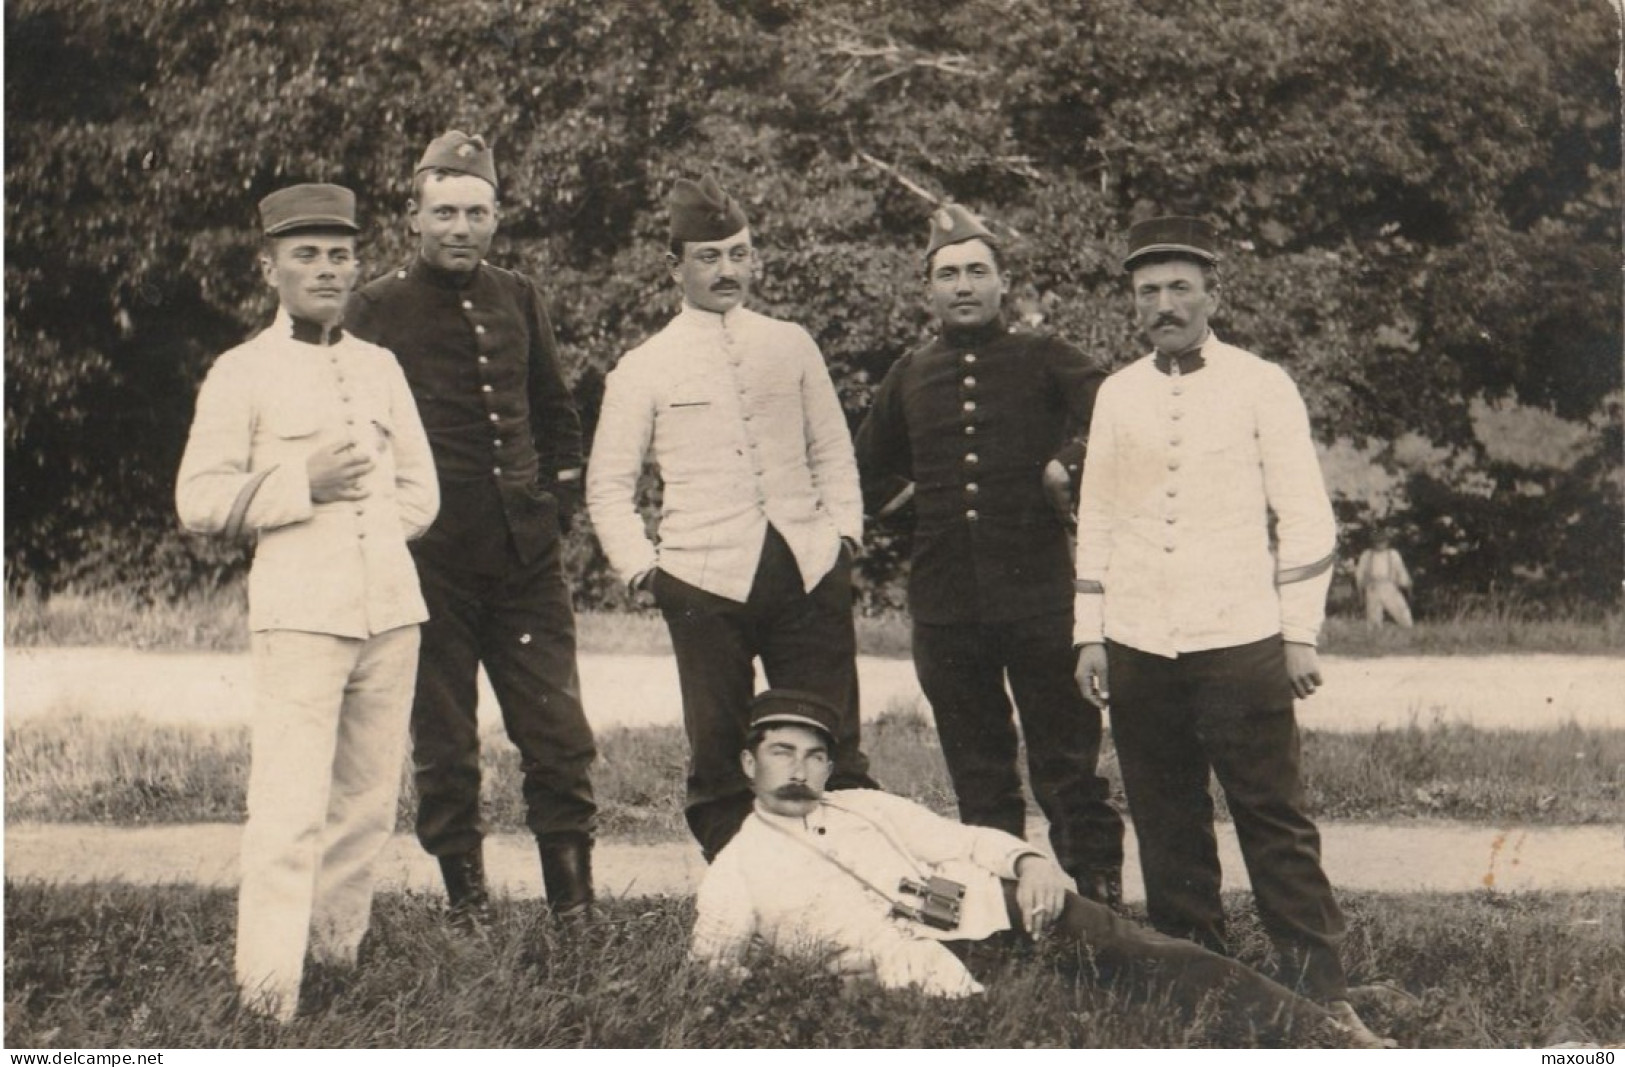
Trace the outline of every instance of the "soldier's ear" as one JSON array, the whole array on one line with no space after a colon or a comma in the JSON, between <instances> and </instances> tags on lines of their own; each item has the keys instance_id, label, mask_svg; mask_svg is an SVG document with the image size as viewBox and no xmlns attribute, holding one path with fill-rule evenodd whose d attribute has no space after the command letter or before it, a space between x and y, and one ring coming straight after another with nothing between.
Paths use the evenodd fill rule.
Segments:
<instances>
[{"instance_id":1,"label":"soldier's ear","mask_svg":"<svg viewBox=\"0 0 1625 1067\"><path fill-rule=\"evenodd\" d=\"M276 289L276 284L273 276L274 266L274 261L271 249L263 246L257 257L262 278L269 287Z\"/></svg>"},{"instance_id":2,"label":"soldier's ear","mask_svg":"<svg viewBox=\"0 0 1625 1067\"><path fill-rule=\"evenodd\" d=\"M418 206L415 199L409 199L406 211L409 233L415 236L420 234L420 228L418 220Z\"/></svg>"},{"instance_id":3,"label":"soldier's ear","mask_svg":"<svg viewBox=\"0 0 1625 1067\"><path fill-rule=\"evenodd\" d=\"M753 752L747 749L741 751L740 757L741 767L747 779L754 783L756 768L756 760Z\"/></svg>"}]
</instances>

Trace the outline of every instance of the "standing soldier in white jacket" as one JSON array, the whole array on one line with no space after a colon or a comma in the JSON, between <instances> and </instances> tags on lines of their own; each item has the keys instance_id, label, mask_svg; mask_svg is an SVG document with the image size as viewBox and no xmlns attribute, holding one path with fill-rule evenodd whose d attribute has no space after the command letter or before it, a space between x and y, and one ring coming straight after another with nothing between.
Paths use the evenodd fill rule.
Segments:
<instances>
[{"instance_id":1,"label":"standing soldier in white jacket","mask_svg":"<svg viewBox=\"0 0 1625 1067\"><path fill-rule=\"evenodd\" d=\"M405 378L391 353L345 334L338 324L357 275L353 193L335 185L298 185L270 194L259 204L265 239L259 262L266 281L279 294L279 309L272 326L215 361L200 392L175 494L180 518L189 530L233 537L252 530L260 535L248 584L255 685L247 823L243 834L235 974L244 1006L285 1022L296 1012L307 945L317 961L339 968L351 966L369 923L376 859L394 827L421 624L427 615L406 543L429 527L440 502L431 453Z\"/></svg>"},{"instance_id":2,"label":"standing soldier in white jacket","mask_svg":"<svg viewBox=\"0 0 1625 1067\"><path fill-rule=\"evenodd\" d=\"M652 592L668 624L676 657L690 757L685 815L708 861L721 850L751 811L752 793L739 765L754 686L754 661L759 659L770 685L812 691L839 708L834 788L873 787L860 746L851 575L853 557L862 535L862 506L852 442L833 383L817 345L799 325L761 315L744 306L756 263L750 227L738 202L707 178L677 181L671 193L670 272L683 293L682 309L663 330L624 356L609 376L588 470L587 500L592 522L610 563L632 589ZM658 538L649 538L636 505L636 488L647 456L658 465L664 488Z\"/></svg>"},{"instance_id":3,"label":"standing soldier in white jacket","mask_svg":"<svg viewBox=\"0 0 1625 1067\"><path fill-rule=\"evenodd\" d=\"M1133 226L1126 261L1139 319L1155 351L1110 377L1099 390L1080 492L1075 617L1079 687L1108 707L1140 852L1151 922L1163 933L1189 938L1219 953L1227 951L1208 775L1215 771L1228 801L1263 923L1280 956L1281 979L1357 1025L1339 952L1346 925L1321 866L1319 833L1305 812L1293 698L1308 698L1322 683L1315 646L1335 557L1336 530L1300 394L1280 367L1217 339L1207 325L1220 300L1213 229L1201 220L1166 216Z\"/></svg>"}]
</instances>

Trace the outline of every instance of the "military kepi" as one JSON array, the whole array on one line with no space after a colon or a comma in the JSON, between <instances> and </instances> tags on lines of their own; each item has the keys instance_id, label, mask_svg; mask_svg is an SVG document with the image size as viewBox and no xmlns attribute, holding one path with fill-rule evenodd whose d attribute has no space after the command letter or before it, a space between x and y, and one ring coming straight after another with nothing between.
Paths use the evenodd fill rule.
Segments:
<instances>
[{"instance_id":1,"label":"military kepi","mask_svg":"<svg viewBox=\"0 0 1625 1067\"><path fill-rule=\"evenodd\" d=\"M1216 265L1220 262L1215 234L1211 225L1202 219L1180 216L1164 216L1136 222L1130 229L1128 242L1129 252L1123 262L1124 272L1132 271L1139 260L1152 256L1169 256L1189 258L1208 265Z\"/></svg>"},{"instance_id":2,"label":"military kepi","mask_svg":"<svg viewBox=\"0 0 1625 1067\"><path fill-rule=\"evenodd\" d=\"M780 725L802 726L818 730L833 743L838 717L836 709L822 698L807 692L789 689L769 689L757 695L751 705L750 728Z\"/></svg>"},{"instance_id":3,"label":"military kepi","mask_svg":"<svg viewBox=\"0 0 1625 1067\"><path fill-rule=\"evenodd\" d=\"M413 175L428 170L438 170L471 175L482 179L497 188L497 179L493 152L482 137L465 133L459 130L451 130L432 141L417 164Z\"/></svg>"},{"instance_id":4,"label":"military kepi","mask_svg":"<svg viewBox=\"0 0 1625 1067\"><path fill-rule=\"evenodd\" d=\"M260 201L259 210L263 231L266 236L278 236L298 231L319 230L336 230L352 233L360 232L355 220L355 196L350 189L337 185L308 183L291 186L271 193Z\"/></svg>"},{"instance_id":5,"label":"military kepi","mask_svg":"<svg viewBox=\"0 0 1625 1067\"><path fill-rule=\"evenodd\" d=\"M942 247L974 239L980 239L996 247L997 240L989 229L972 212L960 205L950 202L943 205L932 213L929 242L924 257L928 262L935 252Z\"/></svg>"},{"instance_id":6,"label":"military kepi","mask_svg":"<svg viewBox=\"0 0 1625 1067\"><path fill-rule=\"evenodd\" d=\"M723 191L713 178L706 176L697 182L681 177L674 184L668 197L670 216L670 238L672 242L685 241L705 242L724 240L749 226L746 215L735 199Z\"/></svg>"}]
</instances>

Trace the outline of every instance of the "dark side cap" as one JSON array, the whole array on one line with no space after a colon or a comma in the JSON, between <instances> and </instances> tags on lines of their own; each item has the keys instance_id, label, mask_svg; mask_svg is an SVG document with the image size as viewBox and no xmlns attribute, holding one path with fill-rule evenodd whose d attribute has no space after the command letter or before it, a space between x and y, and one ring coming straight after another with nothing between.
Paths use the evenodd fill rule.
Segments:
<instances>
[{"instance_id":1,"label":"dark side cap","mask_svg":"<svg viewBox=\"0 0 1625 1067\"><path fill-rule=\"evenodd\" d=\"M818 730L832 746L840 713L820 696L802 691L787 689L769 689L757 695L751 703L750 728L780 725L802 726Z\"/></svg>"},{"instance_id":2,"label":"dark side cap","mask_svg":"<svg viewBox=\"0 0 1625 1067\"><path fill-rule=\"evenodd\" d=\"M723 191L713 178L707 175L697 182L681 177L674 184L668 196L671 241L719 241L736 234L748 226L746 215L735 199Z\"/></svg>"},{"instance_id":3,"label":"dark side cap","mask_svg":"<svg viewBox=\"0 0 1625 1067\"><path fill-rule=\"evenodd\" d=\"M1137 222L1131 226L1128 239L1129 252L1123 261L1124 272L1132 271L1140 259L1156 255L1188 258L1202 264L1214 266L1220 262L1215 233L1211 225L1202 219L1180 216L1163 216Z\"/></svg>"},{"instance_id":4,"label":"dark side cap","mask_svg":"<svg viewBox=\"0 0 1625 1067\"><path fill-rule=\"evenodd\" d=\"M932 212L928 245L923 258L928 262L937 250L946 246L974 239L981 239L996 248L998 242L993 234L977 216L959 204L949 202Z\"/></svg>"},{"instance_id":5,"label":"dark side cap","mask_svg":"<svg viewBox=\"0 0 1625 1067\"><path fill-rule=\"evenodd\" d=\"M355 194L347 188L331 184L307 183L280 189L264 197L258 205L264 236L277 236L298 231L317 230L336 230L358 234L359 228L355 221Z\"/></svg>"},{"instance_id":6,"label":"dark side cap","mask_svg":"<svg viewBox=\"0 0 1625 1067\"><path fill-rule=\"evenodd\" d=\"M461 130L451 130L432 141L415 167L414 175L427 170L438 170L471 175L483 179L497 189L497 178L492 150L481 136L464 134Z\"/></svg>"}]
</instances>

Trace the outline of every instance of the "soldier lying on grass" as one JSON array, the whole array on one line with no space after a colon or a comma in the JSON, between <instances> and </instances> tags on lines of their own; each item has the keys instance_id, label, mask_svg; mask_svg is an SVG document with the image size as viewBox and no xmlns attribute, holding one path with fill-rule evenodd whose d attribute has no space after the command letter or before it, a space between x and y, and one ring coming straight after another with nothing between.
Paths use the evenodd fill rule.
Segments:
<instances>
[{"instance_id":1,"label":"soldier lying on grass","mask_svg":"<svg viewBox=\"0 0 1625 1067\"><path fill-rule=\"evenodd\" d=\"M984 990L965 962L967 946L991 939L1054 938L1075 944L1082 967L1108 981L1163 981L1172 1004L1191 1015L1207 997L1215 997L1228 1017L1265 1039L1324 1038L1354 1047L1384 1047L1384 1042L1357 1020L1338 1016L1242 964L1189 942L1146 930L1068 889L1066 877L1055 862L1004 831L957 824L905 799L877 791L851 790L825 797L835 710L811 694L772 689L755 698L742 766L756 796L753 814L707 872L699 891L691 957L714 967L744 974L743 959L756 937L777 953L818 955L836 973L944 997L968 997Z\"/></svg>"}]
</instances>

